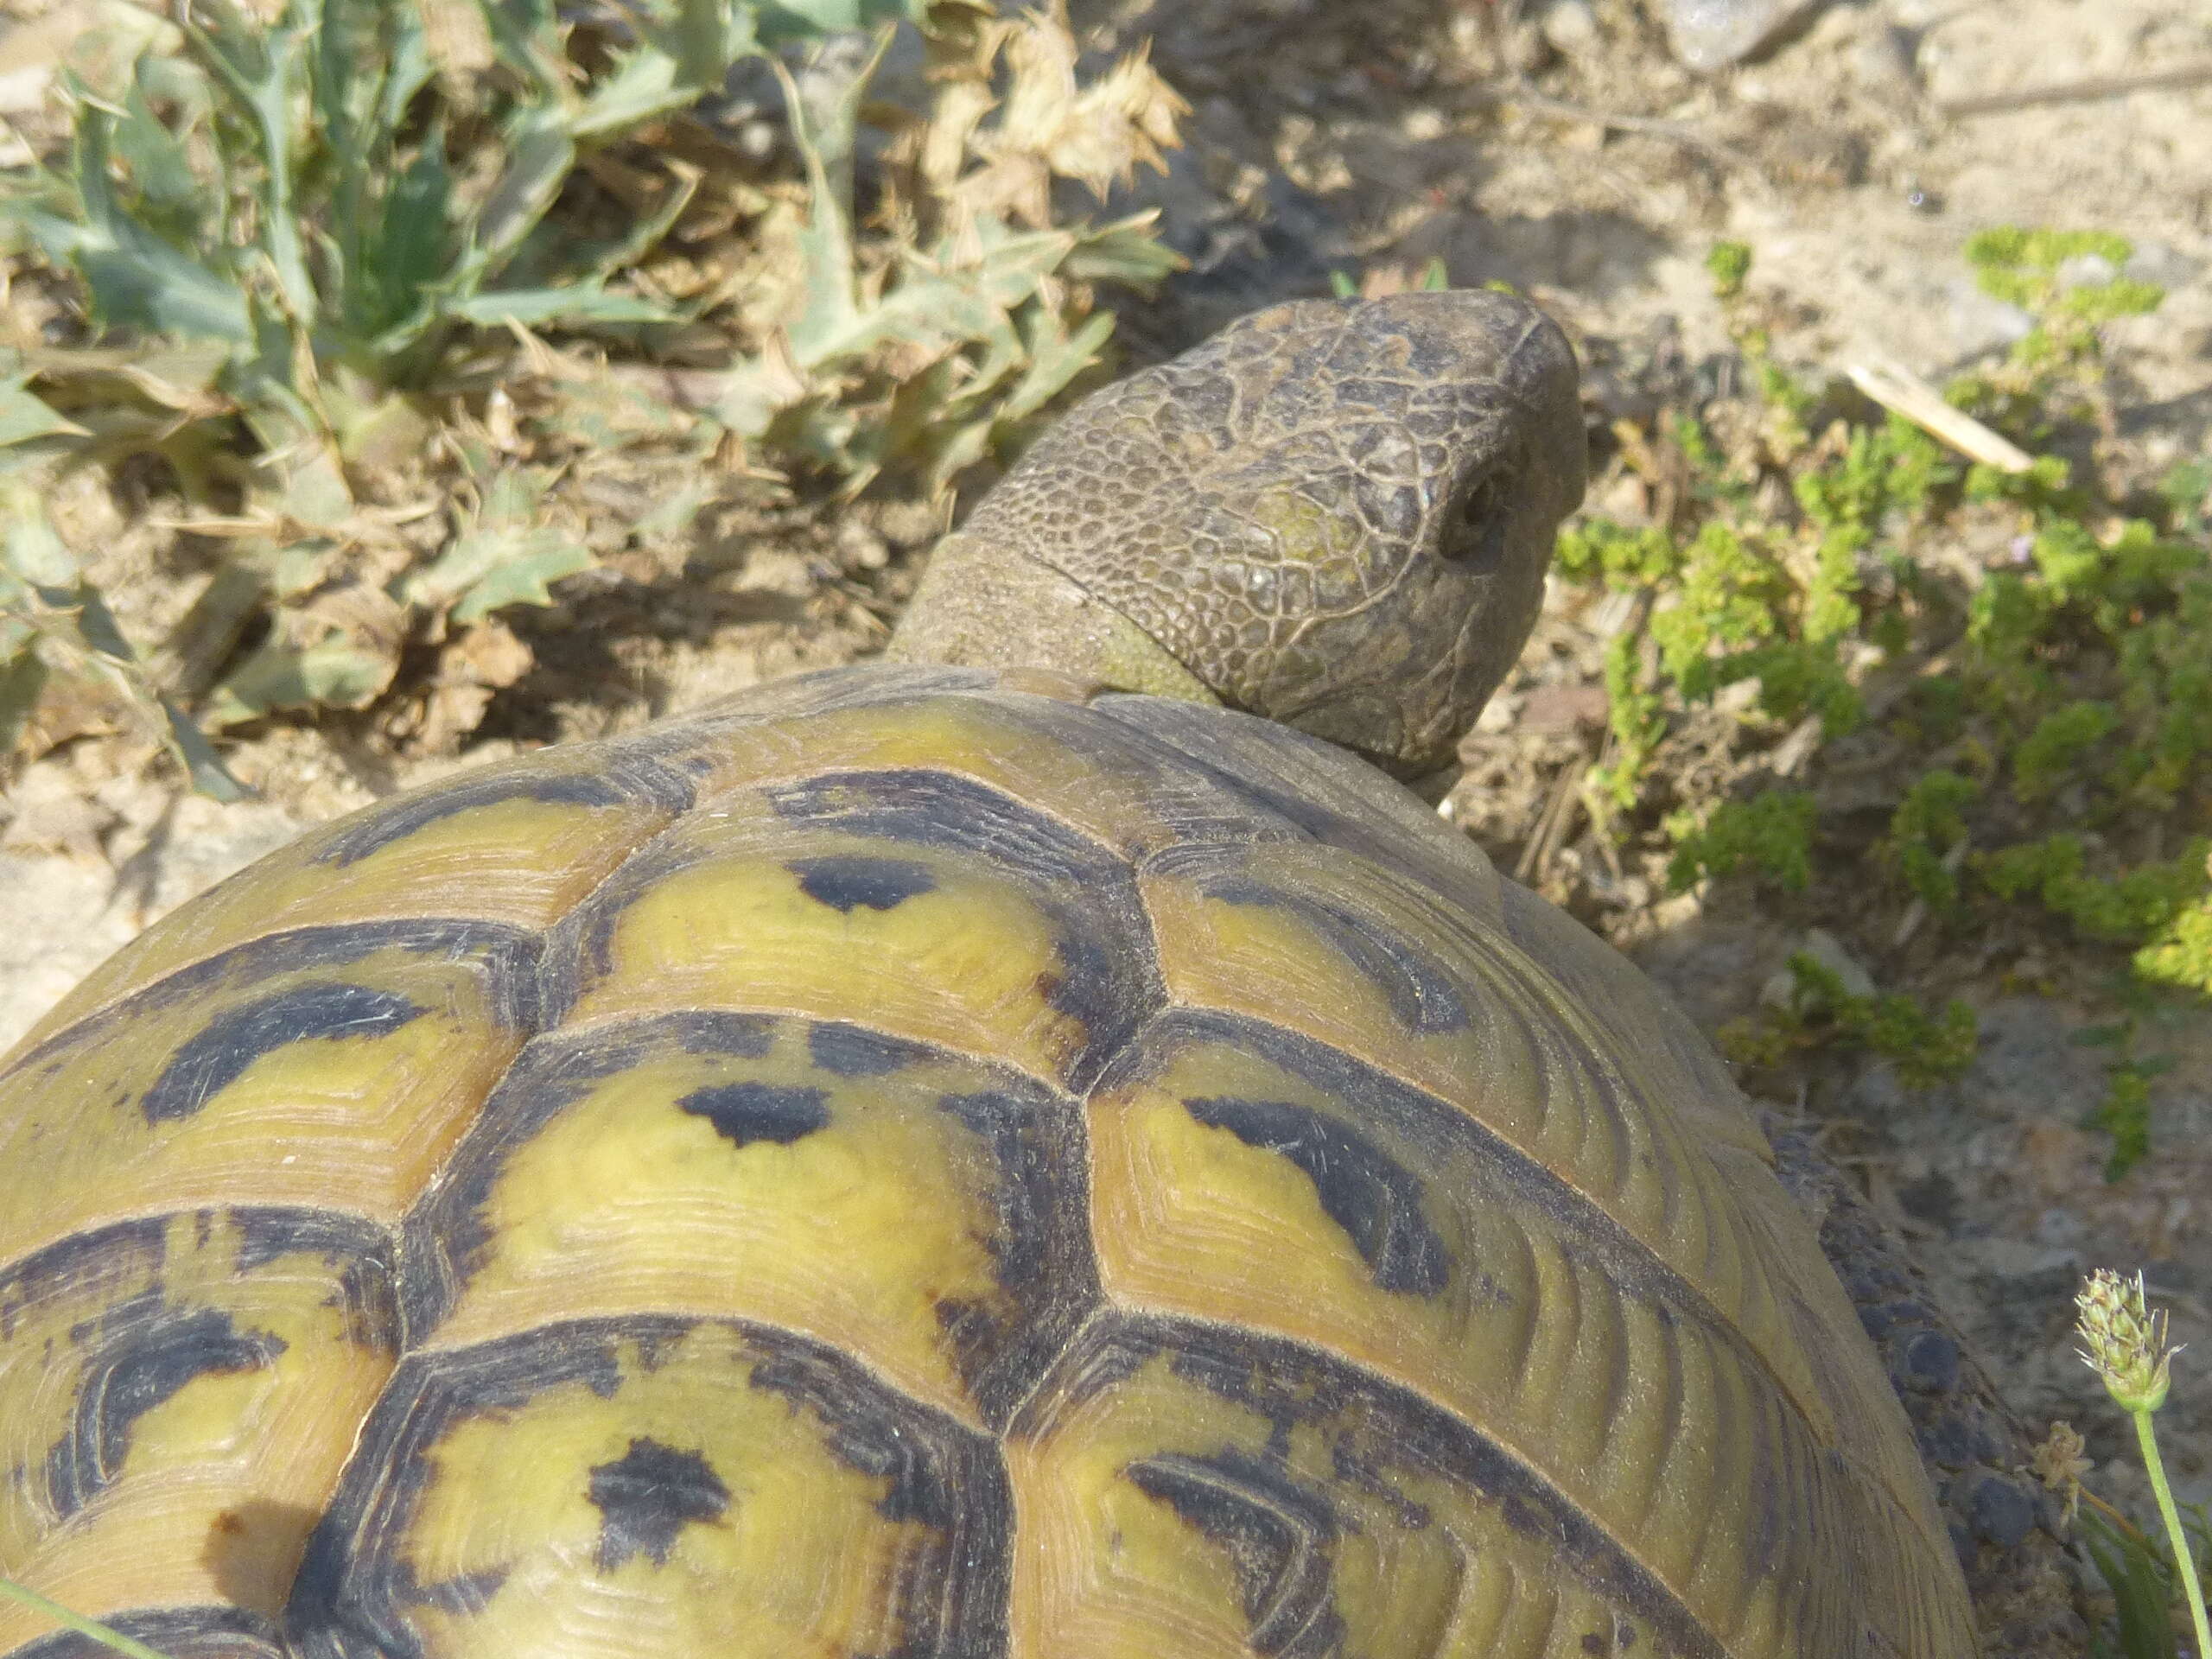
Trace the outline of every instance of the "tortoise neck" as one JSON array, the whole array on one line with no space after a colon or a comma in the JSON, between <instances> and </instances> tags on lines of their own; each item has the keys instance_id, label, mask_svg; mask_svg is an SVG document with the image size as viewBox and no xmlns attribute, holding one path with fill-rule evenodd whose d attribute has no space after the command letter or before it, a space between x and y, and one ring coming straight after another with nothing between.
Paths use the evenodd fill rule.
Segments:
<instances>
[{"instance_id":1,"label":"tortoise neck","mask_svg":"<svg viewBox=\"0 0 2212 1659\"><path fill-rule=\"evenodd\" d=\"M1039 668L1095 682L1103 687L1214 705L1220 701L1204 683L1125 615L1100 601L1061 571L982 538L956 531L939 543L885 654L892 661L1005 669Z\"/></svg>"}]
</instances>

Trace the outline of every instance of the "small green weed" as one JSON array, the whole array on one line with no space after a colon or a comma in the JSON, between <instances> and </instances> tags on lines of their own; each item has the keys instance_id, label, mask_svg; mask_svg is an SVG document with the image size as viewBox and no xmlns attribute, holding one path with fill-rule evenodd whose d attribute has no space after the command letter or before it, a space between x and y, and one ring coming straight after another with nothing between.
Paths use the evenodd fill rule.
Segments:
<instances>
[{"instance_id":1,"label":"small green weed","mask_svg":"<svg viewBox=\"0 0 2212 1659\"><path fill-rule=\"evenodd\" d=\"M1705 879L1725 876L1744 868L1755 869L1789 891L1803 891L1811 879L1812 838L1817 815L1816 801L1803 791L1773 790L1745 800L1722 802L1700 825L1692 814L1675 815L1667 823L1676 847L1668 871L1669 886L1678 893Z\"/></svg>"},{"instance_id":2,"label":"small green weed","mask_svg":"<svg viewBox=\"0 0 2212 1659\"><path fill-rule=\"evenodd\" d=\"M2094 330L2099 323L2155 310L2164 296L2157 286L2127 279L2120 273L2134 251L2126 238L2109 232L1998 226L1970 237L1964 255L1985 293L2028 311L2035 321L2034 330L2015 348L2015 365L2033 370L2092 357L2098 351Z\"/></svg>"},{"instance_id":3,"label":"small green weed","mask_svg":"<svg viewBox=\"0 0 2212 1659\"><path fill-rule=\"evenodd\" d=\"M1954 998L1932 1013L1908 995L1853 992L1837 970L1810 952L1794 952L1787 964L1793 987L1783 1006L1725 1026L1719 1036L1724 1052L1740 1065L1770 1067L1781 1065L1793 1053L1830 1044L1865 1049L1889 1060L1907 1087L1928 1087L1957 1079L1972 1062L1976 1049L1977 1021L1970 1007Z\"/></svg>"},{"instance_id":4,"label":"small green weed","mask_svg":"<svg viewBox=\"0 0 2212 1659\"><path fill-rule=\"evenodd\" d=\"M1742 245L1721 244L1707 261L1758 394L1747 404L1670 415L1622 435L1621 462L1669 512L1664 523L1620 524L1587 516L1561 537L1557 569L1563 579L1643 597L1605 655L1611 734L1584 791L1608 836L1651 836L1672 887L1751 873L1818 903L1816 842L1854 835L1826 819L1826 758L1846 739L1899 778L1875 852L1878 889L1893 896L1899 940L1986 928L1999 916L2056 918L2090 946L2121 952L2137 985L2212 996L2212 845L2187 833L2212 804L2212 462L2191 461L2122 505L2091 470L2045 454L2018 474L1965 461L1917 427L1836 385L1807 383L1772 360ZM2029 311L2037 327L1999 365L1950 389L1950 398L2023 444L2051 439L2103 397L2101 326L2156 306L2158 290L2127 280L2122 238L2005 229L1974 238L1967 257L1985 289ZM1848 995L1815 963L1799 969L1792 1008L1731 1033L1740 1057L1770 1061L1823 1040L1875 1047L1918 1081L1956 1075L1972 1054L1973 1020L1961 1005ZM2158 1065L2130 1057L2113 1064L2096 1123L2113 1135L2115 1179L2152 1144ZM1677 795L1678 736L1709 758L1718 709L1737 777L1724 799ZM1953 551L1966 540L1987 551L1968 565Z\"/></svg>"},{"instance_id":5,"label":"small green weed","mask_svg":"<svg viewBox=\"0 0 2212 1659\"><path fill-rule=\"evenodd\" d=\"M1714 296L1724 301L1735 299L1740 295L1752 265L1753 251L1748 244L1724 240L1714 245L1708 253L1705 265L1712 278Z\"/></svg>"}]
</instances>

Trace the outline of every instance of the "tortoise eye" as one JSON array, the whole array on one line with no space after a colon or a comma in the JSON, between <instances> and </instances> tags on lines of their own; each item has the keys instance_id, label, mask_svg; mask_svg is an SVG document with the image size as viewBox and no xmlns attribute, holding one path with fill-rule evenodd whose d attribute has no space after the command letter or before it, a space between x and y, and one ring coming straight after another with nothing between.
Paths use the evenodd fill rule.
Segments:
<instances>
[{"instance_id":1,"label":"tortoise eye","mask_svg":"<svg viewBox=\"0 0 2212 1659\"><path fill-rule=\"evenodd\" d=\"M1476 569L1490 568L1502 562L1510 517L1509 485L1501 470L1492 470L1463 489L1441 538L1440 551L1444 559Z\"/></svg>"}]
</instances>

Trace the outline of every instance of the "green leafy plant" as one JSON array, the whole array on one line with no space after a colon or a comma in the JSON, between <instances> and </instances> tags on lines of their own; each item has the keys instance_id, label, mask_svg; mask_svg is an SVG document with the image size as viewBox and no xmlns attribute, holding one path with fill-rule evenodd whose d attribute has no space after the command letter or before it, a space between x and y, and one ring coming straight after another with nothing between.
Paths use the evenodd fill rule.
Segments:
<instances>
[{"instance_id":1,"label":"green leafy plant","mask_svg":"<svg viewBox=\"0 0 2212 1659\"><path fill-rule=\"evenodd\" d=\"M1953 862L1967 844L1968 830L1964 813L1981 796L1980 785L1953 771L1939 768L1922 775L1908 790L1891 817L1886 850L1907 884L1923 902L1939 912L1948 912L1958 902L1959 885Z\"/></svg>"},{"instance_id":2,"label":"green leafy plant","mask_svg":"<svg viewBox=\"0 0 2212 1659\"><path fill-rule=\"evenodd\" d=\"M2005 226L1991 227L1969 237L1964 253L1980 288L1992 296L2022 308L2036 319L2035 329L2015 347L2016 362L2033 368L2094 353L2096 324L2156 309L2164 296L2155 285L2127 279L2122 273L2134 250L2126 238L2110 232ZM2067 282L2069 267L2078 270L2086 265L2095 272Z\"/></svg>"},{"instance_id":3,"label":"green leafy plant","mask_svg":"<svg viewBox=\"0 0 2212 1659\"><path fill-rule=\"evenodd\" d=\"M2196 831L2212 791L2212 467L2192 461L2121 503L2095 472L2044 454L2017 474L1962 460L1923 430L1841 385L1808 381L1774 359L1745 246L1715 247L1708 264L1753 395L1621 429L1618 462L1656 508L1650 523L1584 517L1561 536L1561 579L1640 598L1604 652L1610 733L1584 789L1614 860L1642 843L1669 887L1757 874L1816 909L1830 903L1812 847L1860 835L1827 818L1827 766L1844 739L1897 779L1874 851L1880 887L1852 887L1853 921L1865 927L1870 897L1896 905L1895 941L2055 919L2088 951L2119 950L2133 985L2188 997L2212 996L2212 849ZM2156 305L2158 291L2125 277L2131 249L2115 237L2019 230L1978 238L1969 260L1986 289L2030 311L2038 332L1950 397L2019 442L2039 445L2101 406L2103 324ZM1738 1024L1728 1038L1741 1056L1767 1065L1827 1042L1879 1048L1917 1080L1955 1075L1972 1053L1973 1017L1960 1003L1847 994L1813 963L1786 1011ZM2113 1137L2115 1179L2154 1143L2161 1064L2129 1049L2108 1068L2108 1095L2091 1121ZM1987 552L1967 568L1954 551L1968 534ZM1841 793L1864 813L1869 792L1862 781Z\"/></svg>"},{"instance_id":4,"label":"green leafy plant","mask_svg":"<svg viewBox=\"0 0 2212 1659\"><path fill-rule=\"evenodd\" d=\"M575 457L646 448L683 455L693 479L740 452L753 479L789 471L849 493L893 467L936 491L963 468L1017 447L1029 423L1101 356L1112 321L1091 305L1093 284L1156 281L1178 264L1142 217L1098 226L1053 218L1054 179L1105 185L1174 143L1179 102L1137 55L1086 82L1065 23L1048 12L1000 20L985 0L652 0L577 18L546 0L288 0L270 23L222 0L193 10L177 50L149 47L116 86L75 86L68 155L9 180L0 213L25 253L73 275L100 350L0 349L0 467L33 492L57 469L156 454L221 544L221 565L174 638L133 649L104 600L98 559L77 559L73 601L44 578L0 592L0 737L19 738L52 676L95 668L170 737L203 786L217 774L201 733L294 709L364 708L388 696L410 645L435 645L509 607L542 605L630 533L677 534L712 492L689 488L653 512L591 534L563 496ZM795 166L739 156L719 131L685 113L749 57L780 77ZM868 107L892 129L864 185L856 172L863 112L894 20L920 24L933 92L923 108ZM798 83L773 53L874 26L874 51ZM384 504L405 493L456 504L442 537L397 534ZM706 279L671 237L718 224L736 274ZM639 391L664 346L683 352L685 401ZM680 158L709 148L715 169Z\"/></svg>"},{"instance_id":5,"label":"green leafy plant","mask_svg":"<svg viewBox=\"0 0 2212 1659\"><path fill-rule=\"evenodd\" d=\"M1737 241L1724 240L1715 244L1707 255L1706 268L1712 279L1714 296L1723 301L1733 300L1740 295L1751 267L1753 253L1749 245Z\"/></svg>"},{"instance_id":6,"label":"green leafy plant","mask_svg":"<svg viewBox=\"0 0 2212 1659\"><path fill-rule=\"evenodd\" d=\"M1763 1022L1739 1023L1729 1037L1741 1058L1772 1064L1789 1050L1821 1042L1846 1042L1890 1060L1907 1089L1923 1089L1957 1079L1973 1064L1978 1026L1972 1009L1955 997L1933 1014L1905 995L1852 991L1835 969L1808 951L1796 951L1789 962L1794 988L1785 1006Z\"/></svg>"},{"instance_id":7,"label":"green leafy plant","mask_svg":"<svg viewBox=\"0 0 2212 1659\"><path fill-rule=\"evenodd\" d=\"M1701 825L1688 814L1669 820L1675 849L1668 871L1669 887L1679 892L1706 878L1726 876L1745 868L1757 870L1788 890L1802 891L1810 881L1813 835L1817 807L1812 797L1802 791L1773 790L1741 801L1721 802Z\"/></svg>"}]
</instances>

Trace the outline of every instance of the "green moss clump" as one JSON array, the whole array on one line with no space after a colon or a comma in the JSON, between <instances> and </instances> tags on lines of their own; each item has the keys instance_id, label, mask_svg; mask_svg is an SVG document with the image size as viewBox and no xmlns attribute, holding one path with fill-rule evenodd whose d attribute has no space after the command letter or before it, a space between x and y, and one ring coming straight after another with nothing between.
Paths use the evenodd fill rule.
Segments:
<instances>
[{"instance_id":1,"label":"green moss clump","mask_svg":"<svg viewBox=\"0 0 2212 1659\"><path fill-rule=\"evenodd\" d=\"M1752 264L1753 254L1749 245L1737 241L1724 240L1715 244L1706 257L1706 267L1712 280L1714 296L1724 302L1733 299L1741 294Z\"/></svg>"},{"instance_id":2,"label":"green moss clump","mask_svg":"<svg viewBox=\"0 0 2212 1659\"><path fill-rule=\"evenodd\" d=\"M1616 589L1630 591L1669 581L1678 571L1681 562L1669 537L1657 526L1630 528L1593 516L1562 530L1554 551L1554 571L1565 581L1586 583L1601 582Z\"/></svg>"},{"instance_id":3,"label":"green moss clump","mask_svg":"<svg viewBox=\"0 0 2212 1659\"><path fill-rule=\"evenodd\" d=\"M2094 327L2120 317L2148 313L2163 302L2164 289L2120 275L2134 250L2126 238L2109 232L1999 226L1970 237L1964 253L1980 287L1992 296L2028 310L2037 320L2034 329L2013 348L2014 363L2028 369L2063 369L2095 353ZM2112 273L2107 280L2066 283L2062 279L2069 261L2101 259Z\"/></svg>"},{"instance_id":4,"label":"green moss clump","mask_svg":"<svg viewBox=\"0 0 2212 1659\"><path fill-rule=\"evenodd\" d=\"M2014 795L2024 803L2035 801L2050 794L2071 772L2077 759L2087 750L2109 735L2119 723L2119 715L2109 703L2094 700L2071 702L2044 715L2015 751L2012 762Z\"/></svg>"},{"instance_id":5,"label":"green moss clump","mask_svg":"<svg viewBox=\"0 0 2212 1659\"><path fill-rule=\"evenodd\" d=\"M1905 1086L1923 1089L1957 1080L1972 1063L1977 1046L1978 1022L1970 1007L1954 998L1932 1012L1908 996L1892 994L1857 995L1849 991L1834 971L1808 953L1797 953L1788 963L1795 985L1788 1007L1726 1023L1716 1035L1723 1052L1734 1065L1754 1069L1783 1065L1794 1053L1837 1045L1871 1051L1891 1061Z\"/></svg>"},{"instance_id":6,"label":"green moss clump","mask_svg":"<svg viewBox=\"0 0 2212 1659\"><path fill-rule=\"evenodd\" d=\"M1864 832L1823 818L1825 801L1865 801L1862 787L1780 789L1746 800L1667 799L1698 775L1743 778L1787 743L1786 776L1819 781L1844 755L1828 746L1881 715L1849 756L1854 772L1886 768L1910 779L1877 849L1888 876L1863 902L1923 908L1897 936L1938 942L1953 928L2017 938L2022 919L2049 914L2088 952L2109 952L2136 989L2212 997L2212 885L2202 839L2166 858L2212 814L2212 461L2183 463L2150 490L2120 498L2098 465L2070 466L2053 443L2086 449L2111 413L2100 326L2157 304L2157 290L2125 278L2126 240L2102 233L2002 229L1975 238L1968 257L1984 289L2031 312L2036 331L2004 361L1949 389L1952 400L2040 454L2019 474L1965 462L1919 428L1776 362L1756 296L1743 291L1749 250L1723 244L1709 264L1752 387L1751 404L1669 413L1623 444L1622 459L1669 507L1668 524L1638 528L1588 520L1562 541L1561 577L1654 599L1605 655L1613 733L1589 780L1605 836L1656 842L1672 887L1748 874L1791 891L1812 891L1813 848ZM1878 1046L1916 1077L1955 1072L1971 1046L1971 1016L1891 997L1850 1000L1822 982L1792 1025L1764 1019L1728 1033L1732 1052L1760 1064L1824 1041ZM2117 1076L2106 1116L2120 1169L2153 1139L2154 1067ZM1716 721L1721 692L1748 681L1758 695ZM1695 770L1661 776L1676 734Z\"/></svg>"},{"instance_id":7,"label":"green moss clump","mask_svg":"<svg viewBox=\"0 0 2212 1659\"><path fill-rule=\"evenodd\" d=\"M1980 785L1950 769L1936 769L1916 781L1892 814L1887 843L1890 855L1913 892L1935 912L1947 912L1956 907L1960 884L1948 859L1953 849L1967 841L1968 830L1963 813L1980 798Z\"/></svg>"},{"instance_id":8,"label":"green moss clump","mask_svg":"<svg viewBox=\"0 0 2212 1659\"><path fill-rule=\"evenodd\" d=\"M1637 634L1624 632L1608 643L1603 671L1609 699L1609 727L1616 751L1612 759L1592 768L1587 782L1594 798L1618 810L1635 805L1639 778L1666 728L1660 696L1644 683Z\"/></svg>"},{"instance_id":9,"label":"green moss clump","mask_svg":"<svg viewBox=\"0 0 2212 1659\"><path fill-rule=\"evenodd\" d=\"M2090 939L2139 945L2177 925L2184 913L2212 891L2212 873L2206 868L2212 842L2198 839L2177 859L2143 864L2108 878L2088 873L2087 848L2080 836L2062 832L2037 842L2015 845L1983 856L1980 863L1980 879L1999 898L2016 900L2031 898L2062 916Z\"/></svg>"},{"instance_id":10,"label":"green moss clump","mask_svg":"<svg viewBox=\"0 0 2212 1659\"><path fill-rule=\"evenodd\" d=\"M1726 875L1745 867L1755 869L1789 890L1802 891L1810 881L1812 837L1818 810L1812 796L1802 791L1772 790L1744 800L1722 803L1701 827L1670 823L1677 847L1667 871L1669 887L1682 891L1703 878Z\"/></svg>"}]
</instances>

